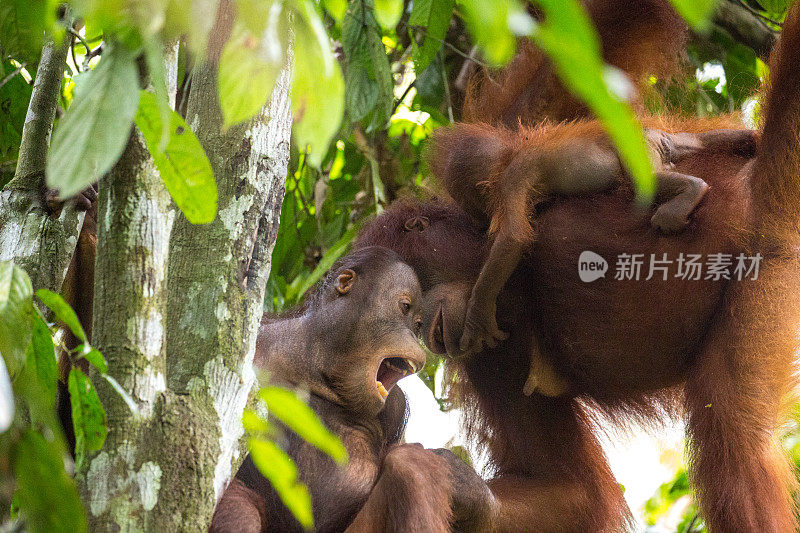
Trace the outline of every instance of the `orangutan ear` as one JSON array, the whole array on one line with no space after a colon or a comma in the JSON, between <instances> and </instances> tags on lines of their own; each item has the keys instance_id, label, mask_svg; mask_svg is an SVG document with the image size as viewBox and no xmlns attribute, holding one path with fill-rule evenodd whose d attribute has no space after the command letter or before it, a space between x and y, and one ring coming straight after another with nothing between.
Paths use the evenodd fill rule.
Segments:
<instances>
[{"instance_id":1,"label":"orangutan ear","mask_svg":"<svg viewBox=\"0 0 800 533\"><path fill-rule=\"evenodd\" d=\"M354 282L356 275L354 271L350 269L344 269L339 275L337 281L336 289L338 293L343 295L349 292Z\"/></svg>"}]
</instances>

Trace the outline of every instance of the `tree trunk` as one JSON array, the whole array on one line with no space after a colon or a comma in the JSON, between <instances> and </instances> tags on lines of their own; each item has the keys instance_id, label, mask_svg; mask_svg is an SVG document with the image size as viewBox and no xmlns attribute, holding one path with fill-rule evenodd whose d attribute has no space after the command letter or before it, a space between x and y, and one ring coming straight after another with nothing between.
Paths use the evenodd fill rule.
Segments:
<instances>
[{"instance_id":1,"label":"tree trunk","mask_svg":"<svg viewBox=\"0 0 800 533\"><path fill-rule=\"evenodd\" d=\"M69 36L65 36L62 43L48 42L43 48L25 121L15 176L0 192L0 261L12 260L27 272L35 289L44 288L59 292L74 251L84 216L68 203L57 217L48 215L43 200L46 158L70 42Z\"/></svg>"},{"instance_id":2,"label":"tree trunk","mask_svg":"<svg viewBox=\"0 0 800 533\"><path fill-rule=\"evenodd\" d=\"M109 386L98 382L98 391L108 413L109 435L103 450L91 457L80 480L92 530L133 530L202 531L207 529L215 504L240 461L241 415L256 380L251 365L283 196L288 160L291 123L289 99L290 74L288 68L278 80L270 102L250 124L221 131L221 113L217 103L216 70L212 63L194 72L186 120L203 145L214 170L219 194L218 217L208 225L194 226L173 208L137 130L132 134L127 147L108 180L101 182L93 344L107 356L109 371L132 395L139 408L135 415Z\"/></svg>"}]
</instances>

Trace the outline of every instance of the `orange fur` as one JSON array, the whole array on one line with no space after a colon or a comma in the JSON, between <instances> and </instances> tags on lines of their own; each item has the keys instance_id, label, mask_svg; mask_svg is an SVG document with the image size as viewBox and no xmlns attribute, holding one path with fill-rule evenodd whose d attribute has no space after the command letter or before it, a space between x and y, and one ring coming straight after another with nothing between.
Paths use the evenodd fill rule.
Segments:
<instances>
[{"instance_id":1,"label":"orange fur","mask_svg":"<svg viewBox=\"0 0 800 533\"><path fill-rule=\"evenodd\" d=\"M554 198L530 212L538 232L534 243L499 294L497 321L511 336L503 343L451 364L471 436L489 451L493 490L500 503L499 531L618 531L630 528L630 515L597 441L600 424L623 426L632 421L654 423L666 416L687 416L691 478L705 522L712 532L785 532L797 530L796 508L791 495L796 486L791 465L775 436L793 396L800 315L800 85L800 6L792 8L773 58L762 132L754 154L721 145L705 148L677 163L676 170L705 180L711 187L684 232L667 238L649 227L649 214L633 207L630 187L578 198ZM464 194L463 211L451 203L402 204L390 208L360 235L358 246L383 243L397 251L417 271L426 294L426 343L438 352L458 343L470 290L487 257L486 203ZM761 254L763 258L758 280L662 280L583 283L576 276L576 260L585 249L611 260L623 252L676 258L681 254ZM432 170L484 187L526 142L535 142L536 131L553 135L591 127L577 124L534 126L543 115L535 108L521 118L534 128L514 133L486 125L458 126L456 131L471 132L487 141L471 145L455 134L432 150ZM531 352L547 359L570 383L569 394L559 398L521 395ZM647 126L672 131L700 132L729 126L729 117L710 121L657 117L644 120ZM497 114L480 120L516 129L518 124L503 122L504 101L497 97ZM431 221L424 230L402 229L405 219L423 216ZM464 212L484 222L479 229ZM538 95L550 95L551 88L544 85ZM584 118L580 110L565 119Z\"/></svg>"}]
</instances>

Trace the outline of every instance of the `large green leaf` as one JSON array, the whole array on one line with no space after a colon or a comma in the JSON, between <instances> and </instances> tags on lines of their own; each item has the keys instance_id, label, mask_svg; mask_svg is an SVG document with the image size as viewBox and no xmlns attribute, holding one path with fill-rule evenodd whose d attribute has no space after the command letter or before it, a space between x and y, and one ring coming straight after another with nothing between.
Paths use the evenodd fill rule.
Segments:
<instances>
[{"instance_id":1,"label":"large green leaf","mask_svg":"<svg viewBox=\"0 0 800 533\"><path fill-rule=\"evenodd\" d=\"M0 262L0 351L5 361L9 373L13 379L24 365L25 351L31 337L32 322L31 322L33 310L31 301L32 291L31 281L26 273L12 262Z\"/></svg>"},{"instance_id":2,"label":"large green leaf","mask_svg":"<svg viewBox=\"0 0 800 533\"><path fill-rule=\"evenodd\" d=\"M696 30L701 31L706 30L709 26L711 16L716 8L717 0L670 0L677 12Z\"/></svg>"},{"instance_id":3,"label":"large green leaf","mask_svg":"<svg viewBox=\"0 0 800 533\"><path fill-rule=\"evenodd\" d=\"M0 4L0 61L10 57L25 62L30 66L38 62L46 32L55 29L58 2L54 0L4 0ZM0 67L0 77L6 75ZM59 40L63 36L63 32L58 36Z\"/></svg>"},{"instance_id":4,"label":"large green leaf","mask_svg":"<svg viewBox=\"0 0 800 533\"><path fill-rule=\"evenodd\" d=\"M374 0L374 6L375 18L382 28L389 30L394 29L398 22L403 12L404 3L403 0Z\"/></svg>"},{"instance_id":5,"label":"large green leaf","mask_svg":"<svg viewBox=\"0 0 800 533\"><path fill-rule=\"evenodd\" d=\"M59 190L62 197L73 196L95 182L107 172L119 158L127 141L139 99L139 81L134 55L123 46L109 46L95 70L80 76L77 80L77 85L73 102L55 129L49 152L46 171L48 187Z\"/></svg>"},{"instance_id":6,"label":"large green leaf","mask_svg":"<svg viewBox=\"0 0 800 533\"><path fill-rule=\"evenodd\" d=\"M286 16L278 2L269 11L266 28L260 40L244 27L239 27L234 36L226 45L221 56L219 70L219 99L226 127L249 120L259 112L269 99L276 81L282 70L285 62L286 38L282 20Z\"/></svg>"},{"instance_id":7,"label":"large green leaf","mask_svg":"<svg viewBox=\"0 0 800 533\"><path fill-rule=\"evenodd\" d=\"M218 194L212 168L199 141L180 115L172 110L169 115L170 119L169 135L164 149L160 150L160 137L164 129L161 123L161 115L156 96L146 91L142 91L136 116L136 124L141 131L155 164L168 191L189 222L199 224L211 222L216 216Z\"/></svg>"},{"instance_id":8,"label":"large green leaf","mask_svg":"<svg viewBox=\"0 0 800 533\"><path fill-rule=\"evenodd\" d=\"M269 386L261 389L257 395L267 404L270 417L274 416L303 439L331 457L339 464L347 463L347 452L339 438L325 427L311 408L299 399L293 391L281 387Z\"/></svg>"},{"instance_id":9,"label":"large green leaf","mask_svg":"<svg viewBox=\"0 0 800 533\"><path fill-rule=\"evenodd\" d=\"M13 444L10 456L17 485L15 496L27 530L32 532L53 533L79 533L87 530L87 523L76 487L65 471L64 464L63 449L54 441L48 441L39 433L29 429Z\"/></svg>"},{"instance_id":10,"label":"large green leaf","mask_svg":"<svg viewBox=\"0 0 800 533\"><path fill-rule=\"evenodd\" d=\"M170 133L170 117L172 109L166 84L166 69L165 60L163 52L164 48L160 40L156 35L145 41L144 48L145 55L150 81L158 106L162 130L159 137L158 147L159 151L165 151ZM141 100L139 106L141 108Z\"/></svg>"},{"instance_id":11,"label":"large green leaf","mask_svg":"<svg viewBox=\"0 0 800 533\"><path fill-rule=\"evenodd\" d=\"M358 121L368 116L367 131L383 128L388 120L394 106L393 81L391 69L379 29L372 12L359 2L351 6L343 20L342 43L346 58L346 106L349 121Z\"/></svg>"},{"instance_id":12,"label":"large green leaf","mask_svg":"<svg viewBox=\"0 0 800 533\"><path fill-rule=\"evenodd\" d=\"M56 393L58 375L56 354L51 331L45 322L39 316L35 316L33 323L33 331L27 365L29 370L34 371L39 381L47 392L48 396L47 401L48 405L54 405Z\"/></svg>"},{"instance_id":13,"label":"large green leaf","mask_svg":"<svg viewBox=\"0 0 800 533\"><path fill-rule=\"evenodd\" d=\"M306 485L298 481L296 466L290 457L272 441L252 438L248 440L248 444L253 462L258 469L270 482L286 507L290 510L301 525L308 530L312 529L314 525L310 494Z\"/></svg>"},{"instance_id":14,"label":"large green leaf","mask_svg":"<svg viewBox=\"0 0 800 533\"><path fill-rule=\"evenodd\" d=\"M629 105L609 89L608 81L619 74L603 63L599 39L585 10L577 0L539 0L537 4L545 14L545 21L536 27L533 36L536 43L545 50L568 89L583 100L606 129L618 152L621 160L633 177L640 202L649 202L655 191L655 180L647 146L641 128Z\"/></svg>"},{"instance_id":15,"label":"large green leaf","mask_svg":"<svg viewBox=\"0 0 800 533\"><path fill-rule=\"evenodd\" d=\"M327 12L331 14L337 22L341 22L343 18L347 8L347 0L322 0L322 4Z\"/></svg>"},{"instance_id":16,"label":"large green leaf","mask_svg":"<svg viewBox=\"0 0 800 533\"><path fill-rule=\"evenodd\" d=\"M80 341L86 342L87 337L75 312L65 300L58 294L46 289L41 289L36 292L37 297L54 313L58 320L64 323Z\"/></svg>"},{"instance_id":17,"label":"large green leaf","mask_svg":"<svg viewBox=\"0 0 800 533\"><path fill-rule=\"evenodd\" d=\"M317 167L321 164L323 158L334 135L338 132L343 114L344 84L339 66L333 55L327 34L313 4L308 0L300 0L299 11L295 16L294 67L292 89L292 103L295 126L293 132L294 139L301 150L308 150L308 163Z\"/></svg>"},{"instance_id":18,"label":"large green leaf","mask_svg":"<svg viewBox=\"0 0 800 533\"><path fill-rule=\"evenodd\" d=\"M21 74L17 74L0 87L0 163L7 161L13 161L17 159L20 142L28 105L32 91L32 87L25 80ZM5 71L8 76L17 68L9 62L3 62L0 69Z\"/></svg>"},{"instance_id":19,"label":"large green leaf","mask_svg":"<svg viewBox=\"0 0 800 533\"><path fill-rule=\"evenodd\" d=\"M86 452L99 450L105 441L107 433L106 414L95 389L88 377L77 367L73 367L70 371L68 383L72 412L73 426L75 437L75 454L76 465L79 471L84 461Z\"/></svg>"},{"instance_id":20,"label":"large green leaf","mask_svg":"<svg viewBox=\"0 0 800 533\"><path fill-rule=\"evenodd\" d=\"M449 26L454 6L456 0L416 0L413 5L413 9L409 21L409 25L412 36L413 56L415 72L419 75L430 65L443 43Z\"/></svg>"},{"instance_id":21,"label":"large green leaf","mask_svg":"<svg viewBox=\"0 0 800 533\"><path fill-rule=\"evenodd\" d=\"M518 26L524 26L530 23L521 3L516 0L500 0L492 2L487 2L483 0L463 0L462 6L465 22L476 43L481 49L486 60L493 65L502 65L511 59L516 49L516 33L520 33ZM512 31L511 22L518 31Z\"/></svg>"}]
</instances>

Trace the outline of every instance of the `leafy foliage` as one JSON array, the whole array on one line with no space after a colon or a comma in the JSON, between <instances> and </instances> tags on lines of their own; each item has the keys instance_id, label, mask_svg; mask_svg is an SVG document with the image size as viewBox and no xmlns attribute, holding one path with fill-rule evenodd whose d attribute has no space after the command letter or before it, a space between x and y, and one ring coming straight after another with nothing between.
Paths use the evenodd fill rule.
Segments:
<instances>
[{"instance_id":1,"label":"leafy foliage","mask_svg":"<svg viewBox=\"0 0 800 533\"><path fill-rule=\"evenodd\" d=\"M74 101L54 131L47 164L47 184L65 197L73 196L95 182L108 171L120 156L127 140L139 100L138 77L134 53L120 45L107 50L97 69L78 77Z\"/></svg>"},{"instance_id":2,"label":"leafy foliage","mask_svg":"<svg viewBox=\"0 0 800 533\"><path fill-rule=\"evenodd\" d=\"M6 262L0 262L0 318L0 351L3 355L9 372L12 378L16 375L23 365L25 350L31 336L31 328L32 310L31 303L32 289L30 280L26 273L12 263Z\"/></svg>"},{"instance_id":3,"label":"leafy foliage","mask_svg":"<svg viewBox=\"0 0 800 533\"><path fill-rule=\"evenodd\" d=\"M64 470L62 455L63 449L57 442L49 441L39 432L29 429L22 434L12 445L9 451L9 455L15 474L17 484L16 501L29 531L38 532L79 532L87 530L86 518L82 512L77 490L73 482Z\"/></svg>"},{"instance_id":4,"label":"leafy foliage","mask_svg":"<svg viewBox=\"0 0 800 533\"><path fill-rule=\"evenodd\" d=\"M153 94L142 90L135 119L136 124L143 136L161 177L170 194L189 222L196 224L210 223L215 217L217 209L217 193L216 184L211 166L199 141L181 116L174 111L169 110L167 116L169 125L164 129L157 97ZM160 137L166 131L166 138Z\"/></svg>"},{"instance_id":5,"label":"leafy foliage","mask_svg":"<svg viewBox=\"0 0 800 533\"><path fill-rule=\"evenodd\" d=\"M315 414L305 403L298 399L294 392L280 387L264 387L259 392L259 398L265 402L270 414L276 418L303 439L328 455L338 463L343 464L347 462L347 453L340 440L327 429L319 420Z\"/></svg>"},{"instance_id":6,"label":"leafy foliage","mask_svg":"<svg viewBox=\"0 0 800 533\"><path fill-rule=\"evenodd\" d=\"M2 356L0 363L0 455L9 458L16 488L15 497L16 506L28 529L32 531L86 531L87 525L74 483L65 470L65 461L70 462L60 424L56 417L57 353L69 358L73 366L67 379L72 409L73 428L76 439L75 457L79 466L88 451L101 449L107 433L105 413L90 378L73 364L82 358L88 361L110 382L116 383L107 373L108 367L102 354L86 342L86 336L73 309L56 293L41 289L35 295L50 309L58 320L84 343L69 351L55 330L33 304L33 293L28 275L11 262L0 262L0 345ZM116 388L128 404L135 406L127 393L117 384ZM14 372L4 372L11 364ZM4 473L0 472L0 481L5 482Z\"/></svg>"},{"instance_id":7,"label":"leafy foliage","mask_svg":"<svg viewBox=\"0 0 800 533\"><path fill-rule=\"evenodd\" d=\"M298 474L297 467L289 456L271 440L248 439L248 445L254 463L259 470L270 482L287 508L292 512L302 526L307 530L312 529L314 524L311 503L311 497L306 485L298 481Z\"/></svg>"},{"instance_id":8,"label":"leafy foliage","mask_svg":"<svg viewBox=\"0 0 800 533\"><path fill-rule=\"evenodd\" d=\"M72 409L72 415L76 440L75 449L76 465L79 470L85 458L86 452L99 450L103 445L107 433L105 412L94 388L86 375L78 367L74 367L70 370L68 385Z\"/></svg>"}]
</instances>

